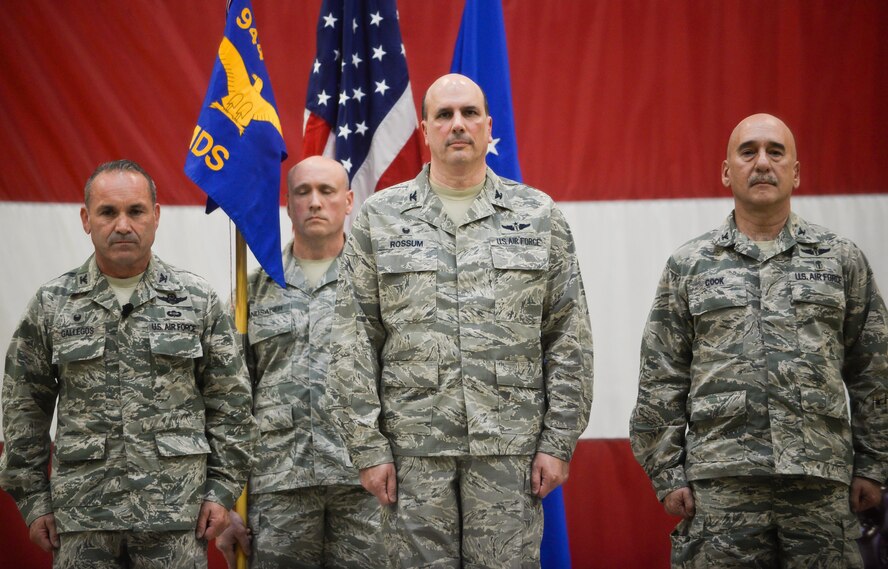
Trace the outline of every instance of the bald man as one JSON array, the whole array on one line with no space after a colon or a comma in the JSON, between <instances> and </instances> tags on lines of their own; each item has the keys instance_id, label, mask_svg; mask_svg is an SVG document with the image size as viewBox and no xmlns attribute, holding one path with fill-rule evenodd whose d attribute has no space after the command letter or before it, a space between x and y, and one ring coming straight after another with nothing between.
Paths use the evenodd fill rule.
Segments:
<instances>
[{"instance_id":1,"label":"bald man","mask_svg":"<svg viewBox=\"0 0 888 569\"><path fill-rule=\"evenodd\" d=\"M538 567L542 524L541 499L564 481L577 439L587 424L591 401L592 347L588 314L573 239L566 221L551 199L539 190L499 177L485 165L492 124L482 89L463 75L448 75L436 80L424 97L422 128L432 158L415 179L370 196L358 215L343 256L330 381L346 441L364 486L382 503L384 535L391 560L396 567Z\"/></svg>"},{"instance_id":2,"label":"bald man","mask_svg":"<svg viewBox=\"0 0 888 569\"><path fill-rule=\"evenodd\" d=\"M379 504L362 486L327 410L327 370L330 360L330 335L338 277L338 260L345 241L344 222L352 207L353 195L345 169L337 161L316 155L300 162L289 171L287 210L292 223L293 239L282 254L287 288L282 290L261 268L249 277L249 325L245 341L246 359L253 385L254 411L261 432L256 451L258 460L251 472L249 484L249 519L252 547L242 520L232 512L232 527L216 543L234 568L234 544L237 539L249 551L252 569L335 567L377 569L385 566L380 529Z\"/></svg>"},{"instance_id":3,"label":"bald man","mask_svg":"<svg viewBox=\"0 0 888 569\"><path fill-rule=\"evenodd\" d=\"M631 445L668 513L684 518L673 533L672 561L674 567L862 567L855 540L861 533L854 513L874 506L880 499L880 484L888 475L888 314L864 254L851 242L792 213L790 196L801 180L793 135L784 123L772 115L758 114L744 119L732 132L720 177L734 195L734 210L722 226L681 246L667 262L643 336L639 393L630 428Z\"/></svg>"}]
</instances>

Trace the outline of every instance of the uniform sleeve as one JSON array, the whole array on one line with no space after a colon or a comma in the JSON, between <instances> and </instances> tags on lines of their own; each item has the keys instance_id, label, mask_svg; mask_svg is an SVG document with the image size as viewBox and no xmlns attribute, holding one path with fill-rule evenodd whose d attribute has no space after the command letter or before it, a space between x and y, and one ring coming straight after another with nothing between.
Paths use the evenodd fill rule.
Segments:
<instances>
[{"instance_id":1,"label":"uniform sleeve","mask_svg":"<svg viewBox=\"0 0 888 569\"><path fill-rule=\"evenodd\" d=\"M853 446L855 454L853 474L882 482L888 479L888 317L885 304L879 292L870 267L863 253L853 246L845 269L846 309L843 335L845 344L845 356L842 375L848 391L851 405Z\"/></svg>"},{"instance_id":2,"label":"uniform sleeve","mask_svg":"<svg viewBox=\"0 0 888 569\"><path fill-rule=\"evenodd\" d=\"M330 411L350 453L353 464L359 469L393 461L390 444L379 428L379 418L381 411L379 388L381 370L380 355L385 339L385 331L381 321L375 259L373 255L365 206L356 220L341 258L335 313L331 338L331 360L328 376L328 387L330 395Z\"/></svg>"},{"instance_id":3,"label":"uniform sleeve","mask_svg":"<svg viewBox=\"0 0 888 569\"><path fill-rule=\"evenodd\" d=\"M0 466L0 485L13 497L28 525L41 516L52 512L51 497L47 470L50 454L50 428L58 390L58 383L53 370L51 341L44 320L44 310L39 292L30 304L12 339L7 353L2 391L2 405L4 428L4 445Z\"/></svg>"},{"instance_id":4,"label":"uniform sleeve","mask_svg":"<svg viewBox=\"0 0 888 569\"><path fill-rule=\"evenodd\" d=\"M672 491L687 485L684 469L685 453L685 434L688 421L686 406L690 385L690 366L692 355L692 323L686 295L681 286L681 281L669 262L661 277L654 302L642 338L639 387L637 402L630 419L630 443L636 458L652 481L657 496L661 500Z\"/></svg>"},{"instance_id":5,"label":"uniform sleeve","mask_svg":"<svg viewBox=\"0 0 888 569\"><path fill-rule=\"evenodd\" d=\"M569 462L578 439L588 423L592 397L593 367L592 338L587 305L573 239L569 227L560 210L553 207L549 278L541 325L541 339L543 354L544 383L548 405L543 421L543 426L537 447L539 451Z\"/></svg>"},{"instance_id":6,"label":"uniform sleeve","mask_svg":"<svg viewBox=\"0 0 888 569\"><path fill-rule=\"evenodd\" d=\"M211 451L207 461L207 480L205 490L205 500L216 502L230 509L243 489L251 466L253 449L258 432L252 413L252 393L246 366L237 345L237 340L230 317L222 308L214 293L210 292L205 319L205 327L201 339L204 355L198 365L197 376L206 409L206 432Z\"/></svg>"}]
</instances>

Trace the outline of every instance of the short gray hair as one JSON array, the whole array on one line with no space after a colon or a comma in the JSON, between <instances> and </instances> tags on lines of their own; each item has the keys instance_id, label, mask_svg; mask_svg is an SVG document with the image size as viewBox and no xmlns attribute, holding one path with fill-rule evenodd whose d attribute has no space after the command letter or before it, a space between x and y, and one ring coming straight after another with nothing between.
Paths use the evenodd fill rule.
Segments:
<instances>
[{"instance_id":1,"label":"short gray hair","mask_svg":"<svg viewBox=\"0 0 888 569\"><path fill-rule=\"evenodd\" d=\"M142 175L147 181L152 201L152 205L156 205L156 186L154 181L144 168L134 161L126 159L121 159L103 163L95 169L86 182L84 190L84 202L88 207L92 183L99 175L108 172L130 172Z\"/></svg>"}]
</instances>

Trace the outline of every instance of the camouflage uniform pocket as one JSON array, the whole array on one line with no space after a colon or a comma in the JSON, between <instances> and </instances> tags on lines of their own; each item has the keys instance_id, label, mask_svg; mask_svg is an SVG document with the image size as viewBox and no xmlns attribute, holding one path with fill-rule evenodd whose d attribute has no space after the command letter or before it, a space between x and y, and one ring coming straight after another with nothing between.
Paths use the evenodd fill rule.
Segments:
<instances>
[{"instance_id":1,"label":"camouflage uniform pocket","mask_svg":"<svg viewBox=\"0 0 888 569\"><path fill-rule=\"evenodd\" d=\"M746 456L747 423L746 394L745 390L692 397L689 427L686 437L689 461L710 463L723 461L736 462Z\"/></svg>"},{"instance_id":2,"label":"camouflage uniform pocket","mask_svg":"<svg viewBox=\"0 0 888 569\"><path fill-rule=\"evenodd\" d=\"M544 410L544 402L542 368L539 362L519 362L497 360L496 365L496 378L499 395L499 423L502 432L506 434L538 434L541 429ZM560 425L552 425L556 428L568 428Z\"/></svg>"},{"instance_id":3,"label":"camouflage uniform pocket","mask_svg":"<svg viewBox=\"0 0 888 569\"><path fill-rule=\"evenodd\" d=\"M545 270L548 266L548 249L541 246L518 249L492 244L491 251L494 274L495 316L497 321L513 321L528 324L537 324L541 321L543 300L545 296L547 283Z\"/></svg>"},{"instance_id":4,"label":"camouflage uniform pocket","mask_svg":"<svg viewBox=\"0 0 888 569\"><path fill-rule=\"evenodd\" d=\"M414 362L394 361L384 366L382 373L382 403L384 426L384 431L397 435L404 434L415 434L426 435L431 434L431 419L438 393L439 380L437 362Z\"/></svg>"},{"instance_id":5,"label":"camouflage uniform pocket","mask_svg":"<svg viewBox=\"0 0 888 569\"><path fill-rule=\"evenodd\" d=\"M194 332L164 332L151 333L150 340L155 399L159 408L172 408L183 407L186 403L199 397L194 372L195 360L203 355L203 351L199 336Z\"/></svg>"},{"instance_id":6,"label":"camouflage uniform pocket","mask_svg":"<svg viewBox=\"0 0 888 569\"><path fill-rule=\"evenodd\" d=\"M65 333L75 334L68 330L54 331L52 363L59 367L59 375L65 378L66 382L81 384L93 383L93 387L103 382L89 381L90 373L97 374L105 373L103 363L95 361L103 356L105 344L104 329L102 325L81 327L85 330L84 335L78 336L74 335L64 336Z\"/></svg>"},{"instance_id":7,"label":"camouflage uniform pocket","mask_svg":"<svg viewBox=\"0 0 888 569\"><path fill-rule=\"evenodd\" d=\"M693 350L695 362L711 361L733 357L744 352L744 339L747 335L747 291L743 275L723 271L716 273L704 273L693 278L688 285L688 307L694 321L694 345Z\"/></svg>"},{"instance_id":8,"label":"camouflage uniform pocket","mask_svg":"<svg viewBox=\"0 0 888 569\"><path fill-rule=\"evenodd\" d=\"M425 246L418 248L390 249L380 250L377 255L377 269L379 276L379 295L380 309L383 319L387 322L434 322L436 318L437 298L437 275L438 265L437 244L425 241Z\"/></svg>"},{"instance_id":9,"label":"camouflage uniform pocket","mask_svg":"<svg viewBox=\"0 0 888 569\"><path fill-rule=\"evenodd\" d=\"M294 466L291 455L295 442L295 436L293 411L291 405L283 405L257 409L255 415L260 431L260 437L256 446L256 455L259 461L254 468L254 473L260 475L280 472L291 470Z\"/></svg>"},{"instance_id":10,"label":"camouflage uniform pocket","mask_svg":"<svg viewBox=\"0 0 888 569\"><path fill-rule=\"evenodd\" d=\"M853 462L848 406L843 392L830 393L826 387L815 387L801 386L800 390L801 406L803 419L802 432L805 443L805 454L811 459L835 464L844 467Z\"/></svg>"},{"instance_id":11,"label":"camouflage uniform pocket","mask_svg":"<svg viewBox=\"0 0 888 569\"><path fill-rule=\"evenodd\" d=\"M801 352L820 354L831 359L840 359L843 355L843 341L842 334L845 312L845 296L841 268L836 259L797 259L795 270L790 273L792 298L797 333L798 345Z\"/></svg>"},{"instance_id":12,"label":"camouflage uniform pocket","mask_svg":"<svg viewBox=\"0 0 888 569\"><path fill-rule=\"evenodd\" d=\"M159 472L154 473L156 484L148 493L168 504L192 504L199 503L206 478L206 459L211 450L204 432L192 432L190 433L155 433L156 452L160 458Z\"/></svg>"},{"instance_id":13,"label":"camouflage uniform pocket","mask_svg":"<svg viewBox=\"0 0 888 569\"><path fill-rule=\"evenodd\" d=\"M107 436L103 434L72 434L60 433L56 440L55 453L56 461L51 479L53 505L59 507L103 505L105 496L105 486L108 467L105 460L106 456Z\"/></svg>"}]
</instances>

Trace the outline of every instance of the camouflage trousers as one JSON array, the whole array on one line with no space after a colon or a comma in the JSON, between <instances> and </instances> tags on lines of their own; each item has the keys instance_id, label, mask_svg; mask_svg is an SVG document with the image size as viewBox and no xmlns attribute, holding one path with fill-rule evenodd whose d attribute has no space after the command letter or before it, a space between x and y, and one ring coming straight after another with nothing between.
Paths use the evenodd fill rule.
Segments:
<instances>
[{"instance_id":1,"label":"camouflage trousers","mask_svg":"<svg viewBox=\"0 0 888 569\"><path fill-rule=\"evenodd\" d=\"M194 530L164 532L98 531L63 533L59 535L61 547L54 552L53 569L207 569L206 541L197 539Z\"/></svg>"},{"instance_id":2,"label":"camouflage trousers","mask_svg":"<svg viewBox=\"0 0 888 569\"><path fill-rule=\"evenodd\" d=\"M539 568L543 523L541 500L531 494L530 485L531 456L423 457L396 456L397 484L397 503L382 509L384 538L392 567L398 568L511 569Z\"/></svg>"},{"instance_id":3,"label":"camouflage trousers","mask_svg":"<svg viewBox=\"0 0 888 569\"><path fill-rule=\"evenodd\" d=\"M274 493L250 494L249 525L253 533L252 552L249 565L253 569L304 569L313 568L384 569L386 556L383 548L380 526L380 508L377 499L358 485L330 485L309 487Z\"/></svg>"},{"instance_id":4,"label":"camouflage trousers","mask_svg":"<svg viewBox=\"0 0 888 569\"><path fill-rule=\"evenodd\" d=\"M848 484L818 478L799 476L773 476L769 477L738 477L695 481L691 483L696 512L692 519L680 522L672 534L672 566L681 569L740 568L862 568L862 562L856 540L860 535L860 525L850 509Z\"/></svg>"}]
</instances>

